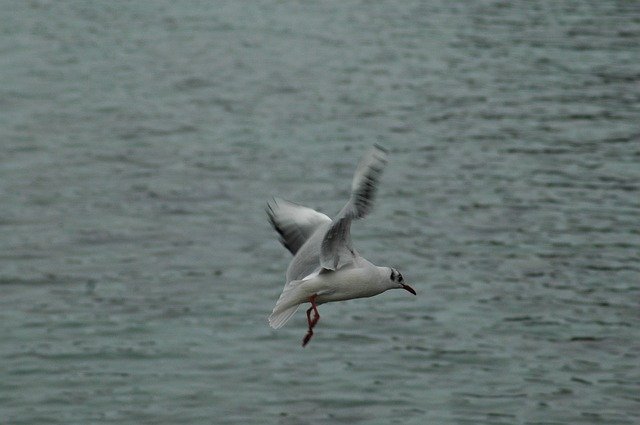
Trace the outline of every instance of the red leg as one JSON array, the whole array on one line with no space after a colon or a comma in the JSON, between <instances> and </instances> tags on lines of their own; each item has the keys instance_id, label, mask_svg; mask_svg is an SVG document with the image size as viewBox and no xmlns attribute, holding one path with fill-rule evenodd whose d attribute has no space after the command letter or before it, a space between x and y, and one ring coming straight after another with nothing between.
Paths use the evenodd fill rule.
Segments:
<instances>
[{"instance_id":1,"label":"red leg","mask_svg":"<svg viewBox=\"0 0 640 425\"><path fill-rule=\"evenodd\" d=\"M304 347L309 342L313 335L313 329L319 320L320 318L319 311L318 313L316 302L315 304L316 295L314 295L309 298L309 302L311 303L311 307L306 311L308 322L308 331L303 340L302 346ZM315 312L314 313L314 319L311 318L311 311Z\"/></svg>"},{"instance_id":2,"label":"red leg","mask_svg":"<svg viewBox=\"0 0 640 425\"><path fill-rule=\"evenodd\" d=\"M311 328L315 327L315 326L318 322L320 318L319 311L318 311L316 302L315 302L317 295L313 295L309 300L311 304L311 308L309 309L312 309L314 313L314 317L313 320L309 323Z\"/></svg>"}]
</instances>

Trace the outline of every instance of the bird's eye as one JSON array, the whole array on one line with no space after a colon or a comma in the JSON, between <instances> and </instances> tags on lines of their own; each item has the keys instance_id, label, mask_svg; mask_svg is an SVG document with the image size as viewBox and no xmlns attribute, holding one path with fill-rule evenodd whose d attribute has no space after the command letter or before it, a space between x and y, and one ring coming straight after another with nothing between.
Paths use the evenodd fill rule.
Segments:
<instances>
[{"instance_id":1,"label":"bird's eye","mask_svg":"<svg viewBox=\"0 0 640 425\"><path fill-rule=\"evenodd\" d=\"M402 282L403 281L403 277L401 273L399 273L398 282Z\"/></svg>"},{"instance_id":2,"label":"bird's eye","mask_svg":"<svg viewBox=\"0 0 640 425\"><path fill-rule=\"evenodd\" d=\"M395 272L392 268L391 271L390 279L393 281L395 281Z\"/></svg>"}]
</instances>

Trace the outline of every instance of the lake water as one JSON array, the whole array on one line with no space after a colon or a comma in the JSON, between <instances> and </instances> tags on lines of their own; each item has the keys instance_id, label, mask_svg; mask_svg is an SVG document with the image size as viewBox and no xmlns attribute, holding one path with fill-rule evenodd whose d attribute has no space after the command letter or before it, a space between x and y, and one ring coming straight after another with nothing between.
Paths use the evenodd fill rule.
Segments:
<instances>
[{"instance_id":1,"label":"lake water","mask_svg":"<svg viewBox=\"0 0 640 425\"><path fill-rule=\"evenodd\" d=\"M314 1L2 1L0 38L0 423L7 424L639 424L640 418L640 6L634 1ZM335 215L348 197L352 174L361 155L374 142L389 148L390 158L372 215L352 226L355 247L375 264L398 267L419 296L395 290L373 298L321 306L314 339L303 349L306 320L302 311L277 332L265 322L281 290L289 257L265 218L265 203L274 194Z\"/></svg>"}]
</instances>

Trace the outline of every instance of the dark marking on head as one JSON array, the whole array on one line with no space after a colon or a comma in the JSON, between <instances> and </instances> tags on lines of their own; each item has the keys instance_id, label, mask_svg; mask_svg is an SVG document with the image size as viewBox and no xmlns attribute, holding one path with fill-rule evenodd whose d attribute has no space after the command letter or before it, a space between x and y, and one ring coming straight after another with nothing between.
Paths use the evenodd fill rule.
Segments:
<instances>
[{"instance_id":1,"label":"dark marking on head","mask_svg":"<svg viewBox=\"0 0 640 425\"><path fill-rule=\"evenodd\" d=\"M403 278L402 274L397 270L393 268L390 268L391 272L390 279L391 280L395 282L396 280L398 283L402 283L404 279Z\"/></svg>"}]
</instances>

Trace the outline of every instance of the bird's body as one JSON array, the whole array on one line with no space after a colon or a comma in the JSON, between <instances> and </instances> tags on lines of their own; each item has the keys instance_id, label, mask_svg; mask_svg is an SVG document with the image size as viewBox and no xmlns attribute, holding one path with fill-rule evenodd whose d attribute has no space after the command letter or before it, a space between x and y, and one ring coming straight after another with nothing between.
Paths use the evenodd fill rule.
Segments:
<instances>
[{"instance_id":1,"label":"bird's body","mask_svg":"<svg viewBox=\"0 0 640 425\"><path fill-rule=\"evenodd\" d=\"M297 310L302 303L310 302L312 307L307 310L309 326L303 345L307 343L313 334L312 330L320 317L316 306L325 303L374 296L394 287L407 290L415 295L415 291L403 282L402 275L393 268L375 266L358 254L351 244L350 225L353 219L364 217L371 209L376 184L386 162L386 152L377 145L362 159L354 176L351 198L337 216L332 220L327 216L312 209L279 199L269 203L267 211L270 221L281 237L281 242L294 256L287 270L285 287L269 319L270 324L274 329L283 326ZM311 318L312 309L316 318Z\"/></svg>"}]
</instances>

